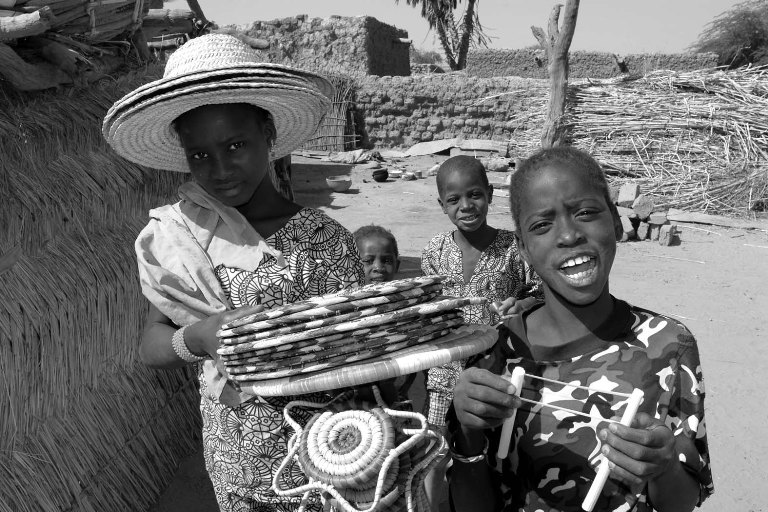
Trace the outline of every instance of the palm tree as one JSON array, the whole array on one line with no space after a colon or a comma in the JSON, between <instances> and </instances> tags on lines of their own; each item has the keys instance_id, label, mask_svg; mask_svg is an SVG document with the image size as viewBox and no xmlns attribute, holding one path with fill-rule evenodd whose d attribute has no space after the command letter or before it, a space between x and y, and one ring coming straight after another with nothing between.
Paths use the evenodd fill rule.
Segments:
<instances>
[{"instance_id":1,"label":"palm tree","mask_svg":"<svg viewBox=\"0 0 768 512\"><path fill-rule=\"evenodd\" d=\"M452 71L466 68L466 59L468 51L474 40L472 36L476 36L476 45L487 46L488 39L482 30L476 8L477 0L467 0L466 7L459 23L455 22L454 11L458 8L459 0L406 0L406 4L416 7L421 6L421 16L427 20L431 29L435 30L437 34L447 61Z\"/></svg>"}]
</instances>

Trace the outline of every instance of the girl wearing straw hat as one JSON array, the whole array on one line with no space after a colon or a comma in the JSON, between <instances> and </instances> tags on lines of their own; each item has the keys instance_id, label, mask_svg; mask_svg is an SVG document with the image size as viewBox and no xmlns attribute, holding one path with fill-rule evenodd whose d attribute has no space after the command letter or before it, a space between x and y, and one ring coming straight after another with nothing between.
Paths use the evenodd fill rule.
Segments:
<instances>
[{"instance_id":1,"label":"girl wearing straw hat","mask_svg":"<svg viewBox=\"0 0 768 512\"><path fill-rule=\"evenodd\" d=\"M298 205L277 192L269 163L288 154L312 136L330 105L331 84L320 76L279 65L260 62L258 54L235 37L216 33L190 40L169 58L163 78L136 89L114 104L105 117L102 131L109 144L124 158L151 168L191 173L192 180L179 187L180 202L150 210L150 221L137 238L136 247L141 286L152 306L139 350L145 363L156 368L172 368L199 361L205 459L221 510L294 510L299 504L272 493L272 476L285 455L288 432L281 412L291 397L269 398L247 396L226 375L218 361L216 330L232 318L231 310L238 307L267 308L357 285L363 279L362 266L350 232L324 214ZM326 402L330 397L326 393L301 396L302 401ZM299 484L305 478L297 466L289 475ZM309 509L321 510L316 502Z\"/></svg>"}]
</instances>

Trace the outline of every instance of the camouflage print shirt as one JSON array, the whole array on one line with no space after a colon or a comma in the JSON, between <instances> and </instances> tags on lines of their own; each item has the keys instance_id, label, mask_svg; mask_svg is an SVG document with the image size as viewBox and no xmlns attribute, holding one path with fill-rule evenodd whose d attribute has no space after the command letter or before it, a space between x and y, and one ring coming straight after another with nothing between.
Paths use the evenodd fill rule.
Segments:
<instances>
[{"instance_id":1,"label":"camouflage print shirt","mask_svg":"<svg viewBox=\"0 0 768 512\"><path fill-rule=\"evenodd\" d=\"M523 403L516 416L514 437L508 458L500 464L492 463L506 511L579 511L602 457L597 432L608 424L598 418L610 418L621 415L626 398L613 395L609 392L631 393L636 386L644 390L644 399L639 410L662 420L677 435L686 436L694 441L695 451L679 454L683 465L700 483L700 503L713 492L704 415L704 386L696 341L686 327L674 320L614 299L616 314L591 337L556 347L531 346L526 337L522 316L515 317L500 328L500 339L489 353L469 364L508 376L515 366L523 366L526 373L605 391L593 391L526 378L522 397L590 414L593 419L554 409ZM603 511L653 511L643 488L632 490L609 478L595 509ZM500 432L499 428L488 433L490 444L489 454L495 454ZM448 420L455 426L455 416L452 410Z\"/></svg>"}]
</instances>

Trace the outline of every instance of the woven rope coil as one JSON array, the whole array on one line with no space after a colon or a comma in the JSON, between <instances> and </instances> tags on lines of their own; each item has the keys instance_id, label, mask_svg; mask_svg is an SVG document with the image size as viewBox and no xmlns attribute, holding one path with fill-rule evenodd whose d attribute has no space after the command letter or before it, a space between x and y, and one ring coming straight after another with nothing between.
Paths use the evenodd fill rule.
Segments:
<instances>
[{"instance_id":1,"label":"woven rope coil","mask_svg":"<svg viewBox=\"0 0 768 512\"><path fill-rule=\"evenodd\" d=\"M445 442L440 435L428 429L424 416L418 413L390 409L383 402L378 387L372 386L377 405L353 400L341 403L316 404L299 401L288 403L284 410L284 418L296 430L288 443L289 451L273 478L273 489L277 495L287 497L302 496L302 503L306 503L311 493L319 493L328 504L343 512L381 512L406 509L410 512L426 510L426 501L421 485L424 475L436 462L436 457L444 451ZM309 480L307 484L292 489L284 488L285 481L281 475L297 459ZM297 407L325 408L311 419L304 428L292 418L291 410ZM418 423L418 428L404 428L405 423Z\"/></svg>"}]
</instances>

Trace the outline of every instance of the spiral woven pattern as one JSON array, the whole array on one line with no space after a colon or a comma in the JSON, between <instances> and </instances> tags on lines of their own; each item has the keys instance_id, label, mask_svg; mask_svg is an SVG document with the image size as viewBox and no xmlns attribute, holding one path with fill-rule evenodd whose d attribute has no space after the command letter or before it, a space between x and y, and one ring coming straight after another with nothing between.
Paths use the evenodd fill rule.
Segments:
<instances>
[{"instance_id":1,"label":"spiral woven pattern","mask_svg":"<svg viewBox=\"0 0 768 512\"><path fill-rule=\"evenodd\" d=\"M319 415L314 416L302 434L299 452L299 460L306 474L312 478L330 483L337 488L367 488L376 478L386 458L395 445L395 434L391 419L379 407L368 410L349 410L337 412L326 411Z\"/></svg>"}]
</instances>

